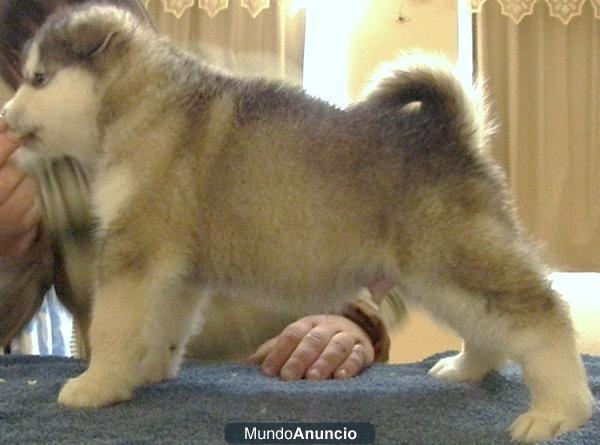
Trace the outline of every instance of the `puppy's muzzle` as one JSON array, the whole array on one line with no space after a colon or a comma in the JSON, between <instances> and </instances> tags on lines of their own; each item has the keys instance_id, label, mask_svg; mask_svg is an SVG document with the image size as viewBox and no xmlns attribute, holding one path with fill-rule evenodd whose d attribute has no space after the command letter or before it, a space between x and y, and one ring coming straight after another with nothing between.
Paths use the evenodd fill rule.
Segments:
<instances>
[{"instance_id":1,"label":"puppy's muzzle","mask_svg":"<svg viewBox=\"0 0 600 445\"><path fill-rule=\"evenodd\" d=\"M2 119L6 122L8 126L18 137L23 137L33 132L25 127L23 123L23 113L11 106L12 102L7 102L0 112L0 119Z\"/></svg>"}]
</instances>

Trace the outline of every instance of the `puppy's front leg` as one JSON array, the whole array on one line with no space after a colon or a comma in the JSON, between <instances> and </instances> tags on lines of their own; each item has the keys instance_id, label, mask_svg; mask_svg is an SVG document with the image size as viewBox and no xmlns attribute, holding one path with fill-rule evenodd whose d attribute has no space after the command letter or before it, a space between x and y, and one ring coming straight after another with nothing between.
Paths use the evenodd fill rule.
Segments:
<instances>
[{"instance_id":1,"label":"puppy's front leg","mask_svg":"<svg viewBox=\"0 0 600 445\"><path fill-rule=\"evenodd\" d=\"M59 394L58 403L73 407L101 407L130 399L134 389L141 384L137 368L147 348L141 335L147 299L146 286L136 281L134 276L123 275L115 278L99 286L95 294L94 309L90 332L91 356L89 368L80 376L69 380Z\"/></svg>"},{"instance_id":2,"label":"puppy's front leg","mask_svg":"<svg viewBox=\"0 0 600 445\"><path fill-rule=\"evenodd\" d=\"M135 388L141 385L171 378L176 374L187 341L200 314L207 292L201 292L202 286L190 281L185 273L188 269L185 256L172 245L170 250L154 249L151 254L144 255L131 244L127 250L131 255L113 255L117 252L124 252L122 242L104 245L104 255L100 259L98 283L90 332L91 356L89 368L79 377L69 380L60 393L58 402L73 407L99 407L113 404L130 399Z\"/></svg>"}]
</instances>

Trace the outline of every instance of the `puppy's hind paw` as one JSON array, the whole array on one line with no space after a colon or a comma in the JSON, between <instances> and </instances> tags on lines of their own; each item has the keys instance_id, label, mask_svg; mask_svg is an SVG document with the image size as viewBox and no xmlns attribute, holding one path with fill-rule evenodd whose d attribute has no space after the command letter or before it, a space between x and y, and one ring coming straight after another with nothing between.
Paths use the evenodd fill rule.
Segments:
<instances>
[{"instance_id":1,"label":"puppy's hind paw","mask_svg":"<svg viewBox=\"0 0 600 445\"><path fill-rule=\"evenodd\" d=\"M75 408L97 408L106 406L129 400L132 395L132 386L125 383L119 383L119 381L114 379L100 378L92 376L86 372L80 376L69 380L64 386L59 394L58 401L60 404Z\"/></svg>"},{"instance_id":2,"label":"puppy's hind paw","mask_svg":"<svg viewBox=\"0 0 600 445\"><path fill-rule=\"evenodd\" d=\"M543 413L529 412L518 417L510 427L511 439L516 442L523 442L528 443L551 439L555 437L560 433L569 430L563 424L564 419L559 416L554 416Z\"/></svg>"},{"instance_id":3,"label":"puppy's hind paw","mask_svg":"<svg viewBox=\"0 0 600 445\"><path fill-rule=\"evenodd\" d=\"M489 370L489 368L477 366L473 363L465 359L464 354L459 354L454 356L445 358L440 360L429 370L428 374L443 381L454 383L476 382L482 379Z\"/></svg>"},{"instance_id":4,"label":"puppy's hind paw","mask_svg":"<svg viewBox=\"0 0 600 445\"><path fill-rule=\"evenodd\" d=\"M548 440L552 439L561 434L576 429L588 419L580 419L570 418L565 415L532 411L524 413L515 420L509 429L511 437L514 442L530 443Z\"/></svg>"}]
</instances>

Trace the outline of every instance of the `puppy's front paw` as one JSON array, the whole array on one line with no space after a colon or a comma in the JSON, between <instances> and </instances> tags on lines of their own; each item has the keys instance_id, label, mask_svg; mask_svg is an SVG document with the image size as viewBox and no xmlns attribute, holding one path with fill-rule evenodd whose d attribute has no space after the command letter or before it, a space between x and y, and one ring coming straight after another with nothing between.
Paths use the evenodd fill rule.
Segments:
<instances>
[{"instance_id":1,"label":"puppy's front paw","mask_svg":"<svg viewBox=\"0 0 600 445\"><path fill-rule=\"evenodd\" d=\"M79 377L71 379L67 382L59 393L58 402L64 405L75 408L97 408L106 406L129 400L132 395L132 386L123 381L119 382L119 379L95 376L86 372Z\"/></svg>"},{"instance_id":2,"label":"puppy's front paw","mask_svg":"<svg viewBox=\"0 0 600 445\"><path fill-rule=\"evenodd\" d=\"M490 369L488 366L480 366L466 359L462 353L454 356L445 358L440 360L429 370L429 374L441 380L453 383L470 382L475 382L481 380Z\"/></svg>"}]
</instances>

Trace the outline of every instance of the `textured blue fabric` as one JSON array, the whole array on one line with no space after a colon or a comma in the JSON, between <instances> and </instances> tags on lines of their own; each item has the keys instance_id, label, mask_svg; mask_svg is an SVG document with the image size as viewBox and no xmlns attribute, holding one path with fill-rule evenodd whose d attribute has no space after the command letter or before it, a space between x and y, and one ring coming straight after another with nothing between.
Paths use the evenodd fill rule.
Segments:
<instances>
[{"instance_id":1,"label":"textured blue fabric","mask_svg":"<svg viewBox=\"0 0 600 445\"><path fill-rule=\"evenodd\" d=\"M139 389L133 401L101 410L72 410L57 405L56 398L63 381L84 371L85 365L77 360L57 357L7 356L0 358L0 399L0 444L224 444L224 426L230 422L258 421L263 422L282 422L287 421L338 422L345 421L370 422L376 427L376 444L438 444L451 445L510 444L505 431L515 417L527 407L527 395L517 366L509 366L500 373L489 375L480 385L446 384L429 377L426 373L439 357L433 357L417 364L403 365L375 365L357 377L346 381L306 382L284 382L262 376L256 368L240 365L187 362L176 380ZM592 420L581 429L551 442L557 444L600 444L600 417L596 411ZM585 356L585 362L591 377L591 386L597 399L600 395L600 357Z\"/></svg>"}]
</instances>

